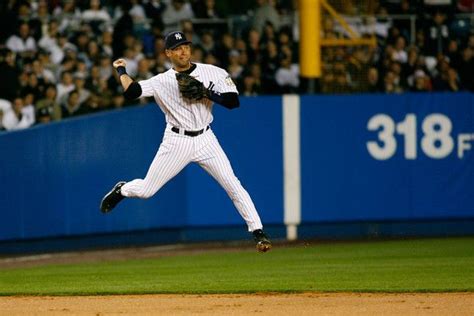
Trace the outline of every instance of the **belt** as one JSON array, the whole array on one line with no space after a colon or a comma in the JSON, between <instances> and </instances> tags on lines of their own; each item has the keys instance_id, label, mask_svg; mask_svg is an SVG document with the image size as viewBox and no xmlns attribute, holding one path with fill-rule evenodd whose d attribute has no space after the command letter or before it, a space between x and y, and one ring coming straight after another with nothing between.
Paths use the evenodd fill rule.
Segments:
<instances>
[{"instance_id":1,"label":"belt","mask_svg":"<svg viewBox=\"0 0 474 316\"><path fill-rule=\"evenodd\" d=\"M184 135L194 137L200 135L209 129L209 126L206 127L200 130L196 131L188 131L184 130ZM172 131L176 133L181 134L180 132L182 131L181 129L176 127L172 127L171 130Z\"/></svg>"}]
</instances>

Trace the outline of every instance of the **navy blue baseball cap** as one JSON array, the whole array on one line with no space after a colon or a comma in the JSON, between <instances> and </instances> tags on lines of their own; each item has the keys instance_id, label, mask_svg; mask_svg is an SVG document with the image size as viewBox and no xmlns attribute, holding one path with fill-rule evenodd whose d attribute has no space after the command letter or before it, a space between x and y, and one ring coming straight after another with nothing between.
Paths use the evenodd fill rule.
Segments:
<instances>
[{"instance_id":1,"label":"navy blue baseball cap","mask_svg":"<svg viewBox=\"0 0 474 316\"><path fill-rule=\"evenodd\" d=\"M165 49L173 49L181 45L186 44L191 44L192 42L187 40L185 34L182 32L178 31L174 31L167 34L165 38Z\"/></svg>"}]
</instances>

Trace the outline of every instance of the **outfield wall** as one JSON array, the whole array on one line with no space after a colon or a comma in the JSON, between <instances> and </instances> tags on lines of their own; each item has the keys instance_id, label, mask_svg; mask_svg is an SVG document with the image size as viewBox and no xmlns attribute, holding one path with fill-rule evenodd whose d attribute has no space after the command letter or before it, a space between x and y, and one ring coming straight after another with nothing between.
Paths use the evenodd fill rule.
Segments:
<instances>
[{"instance_id":1,"label":"outfield wall","mask_svg":"<svg viewBox=\"0 0 474 316\"><path fill-rule=\"evenodd\" d=\"M473 234L474 215L474 94L447 94L368 95L350 96L243 97L240 109L230 111L217 106L214 111L216 119L212 126L241 181L251 194L264 222L277 237L285 237L284 222L299 225L300 237L347 237L375 235L416 235L429 235L427 227L432 227L431 235L444 234ZM119 180L128 180L144 175L159 145L164 127L163 116L156 105L148 105L50 124L25 130L0 134L0 215L0 246L8 244L10 250L21 241L81 238L85 240L99 235L110 241L110 236L144 236L137 239L129 237L112 239L130 243L245 238L245 226L224 191L199 167L190 165L149 200L128 199L107 215L100 214L98 207L102 196ZM392 227L398 223L405 228L397 230Z\"/></svg>"}]
</instances>

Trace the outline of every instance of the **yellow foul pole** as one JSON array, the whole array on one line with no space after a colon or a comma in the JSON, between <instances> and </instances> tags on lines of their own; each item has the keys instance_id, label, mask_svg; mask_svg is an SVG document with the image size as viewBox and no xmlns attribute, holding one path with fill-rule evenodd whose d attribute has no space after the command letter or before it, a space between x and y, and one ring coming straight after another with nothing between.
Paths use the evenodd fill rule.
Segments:
<instances>
[{"instance_id":1,"label":"yellow foul pole","mask_svg":"<svg viewBox=\"0 0 474 316\"><path fill-rule=\"evenodd\" d=\"M301 76L308 78L321 78L321 44L320 40L321 26L321 0L299 0L300 30L300 70Z\"/></svg>"}]
</instances>

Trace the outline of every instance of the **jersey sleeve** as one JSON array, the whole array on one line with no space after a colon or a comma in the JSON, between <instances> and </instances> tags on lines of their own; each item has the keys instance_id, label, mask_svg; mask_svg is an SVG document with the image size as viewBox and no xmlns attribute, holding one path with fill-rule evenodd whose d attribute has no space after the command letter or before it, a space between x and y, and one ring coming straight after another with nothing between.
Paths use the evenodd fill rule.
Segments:
<instances>
[{"instance_id":1,"label":"jersey sleeve","mask_svg":"<svg viewBox=\"0 0 474 316\"><path fill-rule=\"evenodd\" d=\"M221 69L219 69L217 81L213 90L220 93L227 93L231 92L238 93L237 87L236 86L229 74L225 70Z\"/></svg>"},{"instance_id":2,"label":"jersey sleeve","mask_svg":"<svg viewBox=\"0 0 474 316\"><path fill-rule=\"evenodd\" d=\"M142 94L140 95L140 99L142 97L150 97L154 95L154 91L158 88L159 83L156 77L152 77L152 78L144 80L142 80L138 82L141 88L142 92Z\"/></svg>"}]
</instances>

